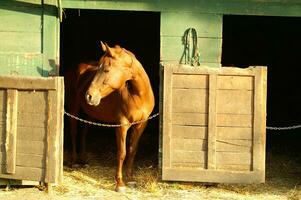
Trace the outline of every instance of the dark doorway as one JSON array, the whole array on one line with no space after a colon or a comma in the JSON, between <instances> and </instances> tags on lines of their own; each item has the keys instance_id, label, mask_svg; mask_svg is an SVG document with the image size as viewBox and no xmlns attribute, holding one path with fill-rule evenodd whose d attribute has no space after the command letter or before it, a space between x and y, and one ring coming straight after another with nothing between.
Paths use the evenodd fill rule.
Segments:
<instances>
[{"instance_id":1,"label":"dark doorway","mask_svg":"<svg viewBox=\"0 0 301 200\"><path fill-rule=\"evenodd\" d=\"M160 50L160 13L156 12L117 11L103 10L90 10L66 9L64 12L64 18L61 24L60 44L60 74L64 75L66 69L74 68L78 63L91 60L98 60L103 53L100 45L100 41L106 42L110 46L119 45L134 53L139 61L141 62L149 76L155 94L156 104L153 113L158 112L159 108L159 72ZM113 152L115 158L115 136L113 128L107 128L91 127L87 139L91 147L91 151L99 151L98 154L108 155ZM138 149L137 158L146 156L154 162L158 161L159 120L157 118L150 121L140 141L140 146L143 146L143 151ZM66 123L65 135L68 136L68 119Z\"/></svg>"},{"instance_id":2,"label":"dark doorway","mask_svg":"<svg viewBox=\"0 0 301 200\"><path fill-rule=\"evenodd\" d=\"M223 42L222 65L244 67L262 65L268 67L267 116L267 126L287 126L301 124L301 108L300 104L301 100L300 90L301 82L300 75L301 67L300 63L301 31L301 18L287 17L244 16L232 16L228 15L223 17ZM293 129L295 130L277 131L267 130L267 160L271 159L270 154L291 156L297 159L300 164L301 152L301 147L300 143L301 139L301 129Z\"/></svg>"}]
</instances>

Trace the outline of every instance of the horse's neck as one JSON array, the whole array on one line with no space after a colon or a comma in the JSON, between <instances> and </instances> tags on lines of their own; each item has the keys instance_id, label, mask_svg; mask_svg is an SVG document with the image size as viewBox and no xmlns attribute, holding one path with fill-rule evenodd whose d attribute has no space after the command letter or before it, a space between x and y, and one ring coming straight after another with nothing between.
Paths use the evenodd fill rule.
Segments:
<instances>
[{"instance_id":1,"label":"horse's neck","mask_svg":"<svg viewBox=\"0 0 301 200\"><path fill-rule=\"evenodd\" d=\"M135 61L132 66L133 68L134 74L133 79L132 79L129 81L131 85L130 87L131 87L132 92L141 97L142 98L144 97L149 98L149 95L153 95L151 87L150 81L144 69L140 63L141 62Z\"/></svg>"}]
</instances>

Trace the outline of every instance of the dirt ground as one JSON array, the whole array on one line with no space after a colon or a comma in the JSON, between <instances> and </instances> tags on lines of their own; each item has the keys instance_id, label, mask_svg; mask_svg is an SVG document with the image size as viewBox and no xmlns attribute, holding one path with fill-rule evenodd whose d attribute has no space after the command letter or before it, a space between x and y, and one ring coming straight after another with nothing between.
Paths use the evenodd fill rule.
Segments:
<instances>
[{"instance_id":1,"label":"dirt ground","mask_svg":"<svg viewBox=\"0 0 301 200\"><path fill-rule=\"evenodd\" d=\"M111 200L116 199L120 200L157 199L175 199L192 200L203 199L242 200L256 199L273 200L296 200L301 199L301 158L299 148L299 141L297 139L294 145L296 149L289 148L293 145L286 145L281 138L278 142L269 145L266 158L266 183L262 184L216 184L206 185L201 183L171 182L161 182L156 162L156 155L146 157L147 152L138 152L136 163L136 167L135 176L138 183L136 188L127 188L127 192L123 194L114 192L115 154L111 144L106 146L98 145L102 152L97 154L89 153L89 167L77 169L72 169L66 166L64 168L64 176L62 184L53 187L52 191L49 195L38 186L33 186L13 187L7 191L4 187L0 188L0 200L20 200L58 199L62 200L93 199Z\"/></svg>"}]
</instances>

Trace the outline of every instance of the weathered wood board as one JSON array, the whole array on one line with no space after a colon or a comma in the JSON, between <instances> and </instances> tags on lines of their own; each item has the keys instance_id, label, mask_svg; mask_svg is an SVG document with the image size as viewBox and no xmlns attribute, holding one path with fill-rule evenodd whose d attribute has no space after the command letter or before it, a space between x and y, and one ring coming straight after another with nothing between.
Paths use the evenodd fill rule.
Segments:
<instances>
[{"instance_id":1,"label":"weathered wood board","mask_svg":"<svg viewBox=\"0 0 301 200\"><path fill-rule=\"evenodd\" d=\"M48 183L58 183L62 181L63 165L63 109L64 95L63 78L58 77L48 78L18 77L8 76L0 76L0 178L21 180L38 181Z\"/></svg>"},{"instance_id":2,"label":"weathered wood board","mask_svg":"<svg viewBox=\"0 0 301 200\"><path fill-rule=\"evenodd\" d=\"M190 181L232 183L256 183L265 181L265 165L266 91L267 71L265 67L251 67L246 69L232 68L221 68L217 69L205 67L192 67L180 65L165 65L163 69L163 106L161 110L163 117L161 121L162 131L161 143L162 159L162 179L176 181Z\"/></svg>"}]
</instances>

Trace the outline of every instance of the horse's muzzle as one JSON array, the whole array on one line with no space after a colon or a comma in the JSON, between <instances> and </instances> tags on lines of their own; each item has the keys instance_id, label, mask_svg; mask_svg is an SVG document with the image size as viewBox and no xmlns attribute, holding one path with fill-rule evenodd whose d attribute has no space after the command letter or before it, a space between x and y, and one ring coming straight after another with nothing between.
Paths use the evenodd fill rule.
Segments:
<instances>
[{"instance_id":1,"label":"horse's muzzle","mask_svg":"<svg viewBox=\"0 0 301 200\"><path fill-rule=\"evenodd\" d=\"M99 105L101 98L99 95L92 95L88 93L86 93L86 102L90 105L95 106Z\"/></svg>"}]
</instances>

